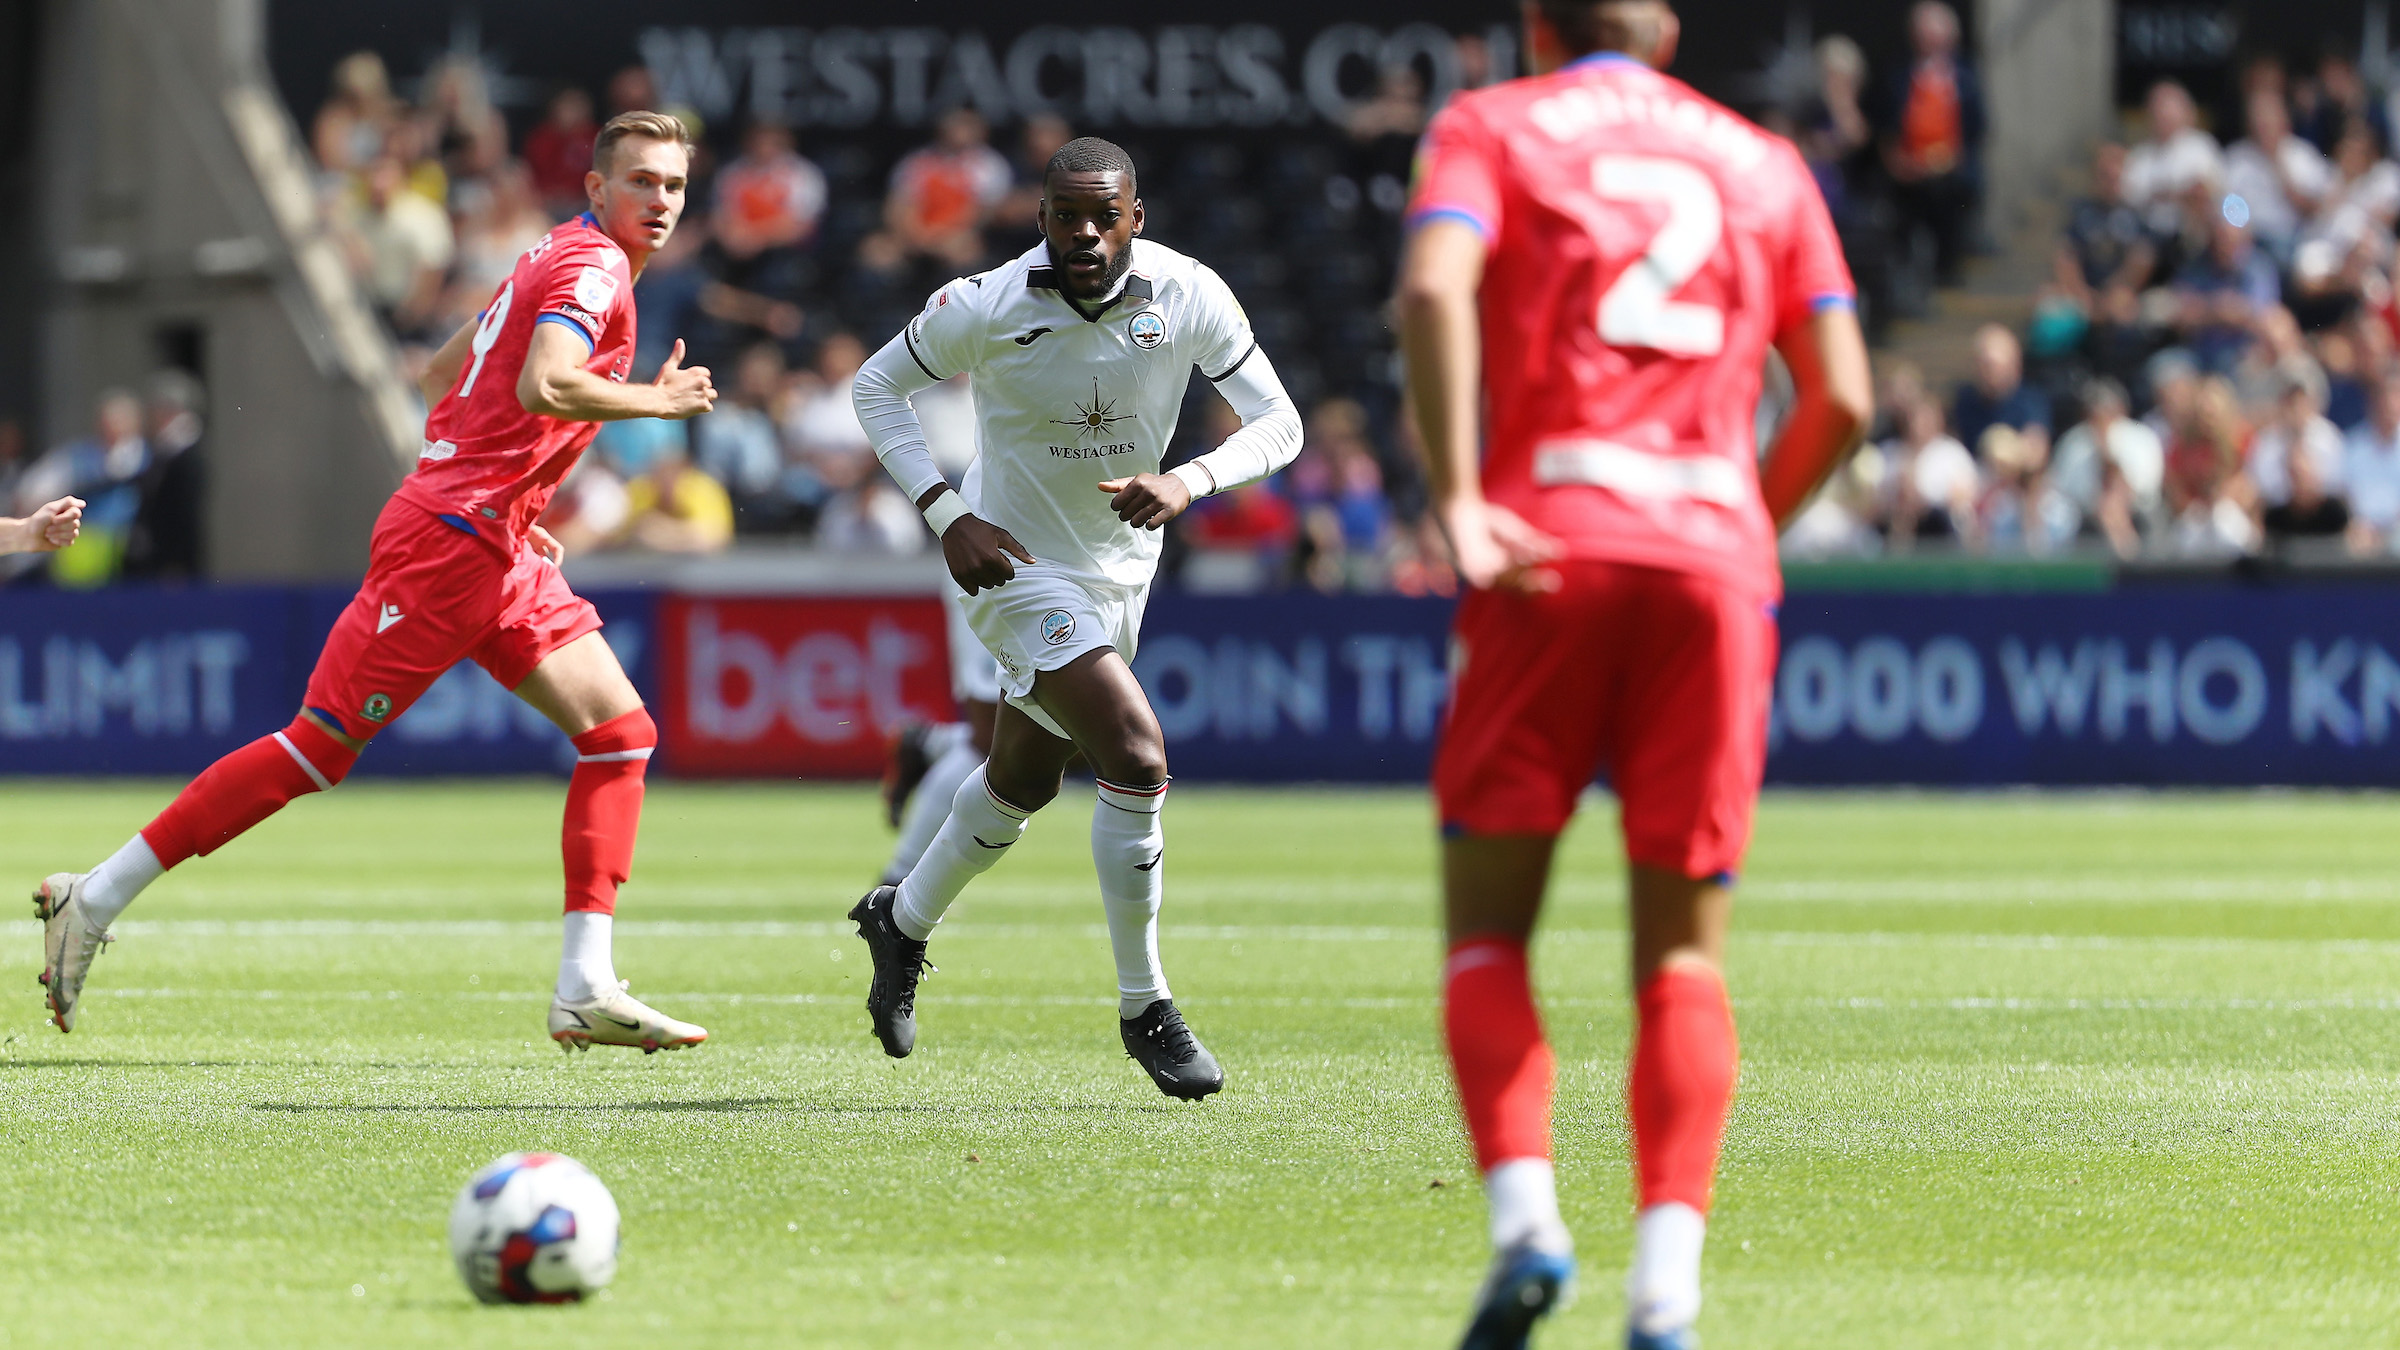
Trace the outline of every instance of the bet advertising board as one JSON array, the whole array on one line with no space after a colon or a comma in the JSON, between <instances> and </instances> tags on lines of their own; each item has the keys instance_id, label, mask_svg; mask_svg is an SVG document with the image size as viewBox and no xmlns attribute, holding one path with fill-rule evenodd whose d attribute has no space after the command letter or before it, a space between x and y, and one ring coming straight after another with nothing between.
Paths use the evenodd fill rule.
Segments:
<instances>
[{"instance_id":1,"label":"bet advertising board","mask_svg":"<svg viewBox=\"0 0 2400 1350\"><path fill-rule=\"evenodd\" d=\"M2138 585L2080 595L1795 593L1784 604L1768 778L1789 785L2400 785L2400 594L2379 586L2317 583ZM88 593L12 591L0 603L0 773L185 775L291 719L323 635L348 595L336 588L120 588ZM945 625L931 597L710 596L599 589L605 634L648 699L663 733L657 773L678 776L855 779L875 776L891 727L952 716ZM1195 596L1163 591L1152 600L1135 666L1161 719L1174 772L1184 781L1422 781L1446 703L1447 605L1395 597ZM461 664L375 741L359 774L565 773L573 759L565 738L474 666Z\"/></svg>"}]
</instances>

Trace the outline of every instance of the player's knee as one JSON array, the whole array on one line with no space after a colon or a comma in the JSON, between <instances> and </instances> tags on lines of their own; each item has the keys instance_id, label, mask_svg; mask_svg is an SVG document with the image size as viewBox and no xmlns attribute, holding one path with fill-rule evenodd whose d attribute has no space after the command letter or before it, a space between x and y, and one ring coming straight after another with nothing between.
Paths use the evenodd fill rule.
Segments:
<instances>
[{"instance_id":1,"label":"player's knee","mask_svg":"<svg viewBox=\"0 0 2400 1350\"><path fill-rule=\"evenodd\" d=\"M1099 776L1115 783L1140 786L1150 786L1167 782L1169 775L1163 740L1154 728L1128 729L1106 755L1107 764L1095 764Z\"/></svg>"},{"instance_id":2,"label":"player's knee","mask_svg":"<svg viewBox=\"0 0 2400 1350\"><path fill-rule=\"evenodd\" d=\"M1027 813L1036 812L1054 800L1059 793L1063 779L1062 772L1053 771L1045 775L1016 772L987 762L985 776L986 788L1002 801Z\"/></svg>"},{"instance_id":3,"label":"player's knee","mask_svg":"<svg viewBox=\"0 0 2400 1350\"><path fill-rule=\"evenodd\" d=\"M314 715L303 711L281 734L280 740L319 790L329 790L344 780L364 747L364 741L354 745L326 728Z\"/></svg>"},{"instance_id":4,"label":"player's knee","mask_svg":"<svg viewBox=\"0 0 2400 1350\"><path fill-rule=\"evenodd\" d=\"M647 758L647 752L654 750L658 742L658 733L654 720L644 707L637 705L634 709L598 724L570 738L583 761L627 761Z\"/></svg>"}]
</instances>

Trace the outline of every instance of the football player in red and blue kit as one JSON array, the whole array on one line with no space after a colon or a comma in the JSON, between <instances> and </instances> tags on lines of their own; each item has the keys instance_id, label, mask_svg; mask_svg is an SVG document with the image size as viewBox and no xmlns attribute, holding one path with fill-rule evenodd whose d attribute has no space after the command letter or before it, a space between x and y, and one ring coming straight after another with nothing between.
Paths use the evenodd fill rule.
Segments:
<instances>
[{"instance_id":1,"label":"football player in red and blue kit","mask_svg":"<svg viewBox=\"0 0 2400 1350\"><path fill-rule=\"evenodd\" d=\"M1456 688L1433 777L1444 832L1445 1022L1458 1088L1490 1203L1495 1260L1464 1345L1517 1348L1571 1282L1574 1266L1549 1159L1552 1064L1530 988L1526 955L1559 834L1598 772L1616 792L1630 868L1633 984L1638 1015L1628 1092L1639 1197L1627 1343L1636 1350L1689 1346L1711 1181L1737 1069L1733 1018L1720 970L1732 892L1763 771L1780 591L1775 535L1857 439L1871 396L1850 278L1820 194L1794 148L1660 72L1674 54L1678 19L1664 0L1528 0L1524 8L1534 76L1459 95L1427 129L1398 294L1412 405L1428 451L1435 500L1468 590L1456 617ZM1798 401L1762 466L1752 427L1770 349L1789 365Z\"/></svg>"},{"instance_id":2,"label":"football player in red and blue kit","mask_svg":"<svg viewBox=\"0 0 2400 1350\"><path fill-rule=\"evenodd\" d=\"M52 874L34 895L45 929L44 983L54 1023L71 1032L84 982L113 922L144 886L189 857L211 853L299 796L338 785L369 741L459 660L470 658L567 732L578 751L562 831L565 891L564 945L548 1032L565 1050L619 1044L652 1051L700 1044L707 1032L637 1002L615 976L610 936L617 888L629 875L655 725L604 639L594 607L572 592L559 570L560 546L535 521L603 421L639 417L688 418L711 408L715 395L707 369L680 367L681 343L651 383L627 383L637 330L631 283L675 228L685 202L691 148L680 120L637 111L615 118L599 133L586 183L591 211L551 231L526 252L482 313L439 349L423 381L429 410L419 464L384 508L373 531L368 576L330 634L291 724L216 761L129 843L91 872Z\"/></svg>"}]
</instances>

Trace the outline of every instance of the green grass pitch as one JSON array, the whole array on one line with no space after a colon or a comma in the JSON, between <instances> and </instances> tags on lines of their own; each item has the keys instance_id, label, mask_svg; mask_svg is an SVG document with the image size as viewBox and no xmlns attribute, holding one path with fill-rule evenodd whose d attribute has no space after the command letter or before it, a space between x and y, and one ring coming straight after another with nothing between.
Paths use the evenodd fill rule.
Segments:
<instances>
[{"instance_id":1,"label":"green grass pitch","mask_svg":"<svg viewBox=\"0 0 2400 1350\"><path fill-rule=\"evenodd\" d=\"M915 1058L888 1062L865 1030L863 949L840 920L888 846L863 789L656 786L617 949L636 992L713 1030L698 1052L561 1057L541 1035L556 946L558 783L344 787L162 882L130 913L69 1038L39 1021L36 928L18 909L1 928L0 1225L16 1268L0 1290L0 1346L1446 1346L1483 1267L1483 1213L1438 1048L1429 816L1420 794L1180 789L1169 809L1168 969L1194 1024L1229 1067L1229 1090L1198 1107L1163 1100L1121 1054L1080 793L1069 794L967 899L935 942ZM1746 1059L1711 1232L1703 1329L1711 1347L2374 1345L2400 1341L2400 839L2391 798L2288 795L1769 796L1741 900L1730 964ZM1628 1224L1620 1075L1627 1029L1614 831L1599 809L1574 834L1535 965L1562 1067L1558 1138L1565 1206L1584 1250L1584 1297L1536 1342L1551 1348L1615 1343ZM625 1210L624 1268L606 1300L569 1308L481 1309L454 1279L442 1236L449 1199L473 1167L519 1147L573 1153L609 1181ZM49 870L91 862L149 817L164 786L0 786L0 874L15 896Z\"/></svg>"}]
</instances>

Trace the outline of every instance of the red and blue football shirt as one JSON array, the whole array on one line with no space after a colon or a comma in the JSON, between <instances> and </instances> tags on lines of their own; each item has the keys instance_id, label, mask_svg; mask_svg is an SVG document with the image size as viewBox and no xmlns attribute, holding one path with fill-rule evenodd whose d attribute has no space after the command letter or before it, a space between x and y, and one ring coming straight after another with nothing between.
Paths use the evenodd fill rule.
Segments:
<instances>
[{"instance_id":1,"label":"red and blue football shirt","mask_svg":"<svg viewBox=\"0 0 2400 1350\"><path fill-rule=\"evenodd\" d=\"M519 402L516 388L537 324L562 324L590 349L585 370L621 382L628 378L636 339L636 316L628 258L588 213L555 228L528 250L480 315L468 361L450 391L429 411L420 461L397 494L513 553L597 431L599 423L566 420L530 412Z\"/></svg>"},{"instance_id":2,"label":"red and blue football shirt","mask_svg":"<svg viewBox=\"0 0 2400 1350\"><path fill-rule=\"evenodd\" d=\"M1485 398L1484 494L1565 543L1569 556L1700 572L1749 589L1780 590L1774 529L1759 493L1754 421L1768 348L1821 307L1853 304L1854 288L1822 197L1794 148L1669 77L1620 55L1597 55L1550 74L1462 93L1433 120L1424 141L1410 211L1411 224L1452 218L1480 231L1489 250L1479 296Z\"/></svg>"}]
</instances>

